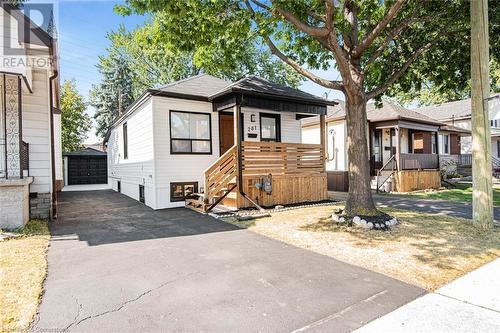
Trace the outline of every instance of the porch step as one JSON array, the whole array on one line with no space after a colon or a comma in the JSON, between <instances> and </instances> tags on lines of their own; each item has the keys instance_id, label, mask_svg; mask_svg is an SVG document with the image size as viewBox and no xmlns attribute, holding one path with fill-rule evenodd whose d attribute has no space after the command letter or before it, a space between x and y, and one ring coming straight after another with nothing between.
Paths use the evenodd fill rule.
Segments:
<instances>
[{"instance_id":1,"label":"porch step","mask_svg":"<svg viewBox=\"0 0 500 333\"><path fill-rule=\"evenodd\" d=\"M204 213L206 209L209 205L205 203L203 194L200 194L196 193L198 194L193 194L189 197L185 199L185 207L196 211Z\"/></svg>"},{"instance_id":2,"label":"porch step","mask_svg":"<svg viewBox=\"0 0 500 333\"><path fill-rule=\"evenodd\" d=\"M377 190L378 187L379 189L379 191L385 191L384 186L381 185L391 176L392 172L393 171L383 171L380 174L379 178L378 176L378 184L377 181L377 176L373 176L371 179L371 189L373 190Z\"/></svg>"}]
</instances>

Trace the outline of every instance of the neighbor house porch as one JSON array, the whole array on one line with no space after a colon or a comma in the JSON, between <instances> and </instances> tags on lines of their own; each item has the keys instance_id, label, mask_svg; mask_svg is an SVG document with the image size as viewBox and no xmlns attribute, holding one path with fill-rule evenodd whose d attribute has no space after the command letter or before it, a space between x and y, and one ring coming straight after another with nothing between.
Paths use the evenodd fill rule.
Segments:
<instances>
[{"instance_id":1,"label":"neighbor house porch","mask_svg":"<svg viewBox=\"0 0 500 333\"><path fill-rule=\"evenodd\" d=\"M376 190L386 190L401 192L405 192L422 189L437 188L441 186L441 180L439 168L440 139L438 125L414 123L401 120L370 123L369 129L370 133L370 163L374 186ZM448 150L449 142L444 144Z\"/></svg>"},{"instance_id":2,"label":"neighbor house porch","mask_svg":"<svg viewBox=\"0 0 500 333\"><path fill-rule=\"evenodd\" d=\"M22 110L21 95L22 97L22 77L19 75L13 75L1 74L0 77L0 225L4 228L16 228L25 224L29 217L29 186L33 180L29 175L29 145L23 141Z\"/></svg>"},{"instance_id":3,"label":"neighbor house porch","mask_svg":"<svg viewBox=\"0 0 500 333\"><path fill-rule=\"evenodd\" d=\"M270 206L320 201L328 199L325 163L325 127L326 101L318 99L312 100L274 95L264 92L241 93L240 91L230 91L214 99L214 112L219 113L220 158L204 171L204 186L200 193L194 194L186 200L187 207L207 212L220 205L232 209L251 207L261 208ZM301 118L320 115L323 130L321 134L321 144L301 144Z\"/></svg>"}]
</instances>

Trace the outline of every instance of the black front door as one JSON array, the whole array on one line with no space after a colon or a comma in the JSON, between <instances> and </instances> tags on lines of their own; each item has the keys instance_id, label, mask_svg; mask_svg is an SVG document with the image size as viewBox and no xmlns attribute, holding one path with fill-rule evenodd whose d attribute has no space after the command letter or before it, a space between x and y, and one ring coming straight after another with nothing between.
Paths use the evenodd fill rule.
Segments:
<instances>
[{"instance_id":1,"label":"black front door","mask_svg":"<svg viewBox=\"0 0 500 333\"><path fill-rule=\"evenodd\" d=\"M68 184L71 185L94 184L107 184L107 161L106 156L93 157L85 156L70 156L68 159Z\"/></svg>"}]
</instances>

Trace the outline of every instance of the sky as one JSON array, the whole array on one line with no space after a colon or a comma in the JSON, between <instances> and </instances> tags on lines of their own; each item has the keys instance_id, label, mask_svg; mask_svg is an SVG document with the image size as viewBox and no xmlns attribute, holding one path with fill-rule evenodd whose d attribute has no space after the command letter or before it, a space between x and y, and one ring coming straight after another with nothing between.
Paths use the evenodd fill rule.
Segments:
<instances>
[{"instance_id":1,"label":"sky","mask_svg":"<svg viewBox=\"0 0 500 333\"><path fill-rule=\"evenodd\" d=\"M113 11L114 6L122 2L102 0L96 1L67 0L56 2L55 18L59 41L59 48L61 81L74 79L78 90L87 100L92 85L100 83L100 75L96 67L98 56L106 54L106 48L109 44L106 34L117 29L121 23L128 29L141 25L148 17L135 15L126 17L122 17ZM324 98L326 93L329 99L336 98L344 99L342 93L324 88L310 81L304 81L300 89ZM320 71L312 71L316 74L328 79L338 79L338 72L332 70L328 72ZM91 129L85 142L91 144L99 140L95 135L95 128ZM91 117L94 113L93 107L88 107L87 112Z\"/></svg>"}]
</instances>

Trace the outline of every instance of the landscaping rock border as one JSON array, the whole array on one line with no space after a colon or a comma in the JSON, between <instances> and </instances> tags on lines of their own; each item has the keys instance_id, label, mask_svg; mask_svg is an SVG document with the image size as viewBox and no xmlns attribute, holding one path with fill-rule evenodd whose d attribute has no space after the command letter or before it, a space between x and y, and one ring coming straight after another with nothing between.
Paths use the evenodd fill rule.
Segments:
<instances>
[{"instance_id":1,"label":"landscaping rock border","mask_svg":"<svg viewBox=\"0 0 500 333\"><path fill-rule=\"evenodd\" d=\"M368 216L354 216L351 220L342 213L344 213L342 209L338 209L332 213L332 222L339 224L348 224L349 220L352 222L349 226L354 226L366 229L387 230L391 227L399 224L399 221L394 217L385 214L381 216L372 217Z\"/></svg>"}]
</instances>

